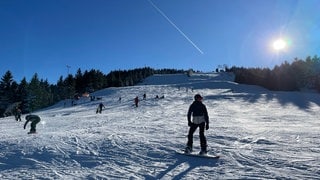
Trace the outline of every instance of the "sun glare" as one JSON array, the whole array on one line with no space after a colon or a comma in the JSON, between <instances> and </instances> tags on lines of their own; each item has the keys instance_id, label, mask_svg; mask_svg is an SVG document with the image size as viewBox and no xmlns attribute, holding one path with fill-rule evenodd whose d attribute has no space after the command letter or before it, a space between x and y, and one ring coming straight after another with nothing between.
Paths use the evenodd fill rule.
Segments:
<instances>
[{"instance_id":1,"label":"sun glare","mask_svg":"<svg viewBox=\"0 0 320 180\"><path fill-rule=\"evenodd\" d=\"M273 44L273 48L276 50L281 50L285 48L287 44L286 43L283 39L278 39L274 41Z\"/></svg>"}]
</instances>

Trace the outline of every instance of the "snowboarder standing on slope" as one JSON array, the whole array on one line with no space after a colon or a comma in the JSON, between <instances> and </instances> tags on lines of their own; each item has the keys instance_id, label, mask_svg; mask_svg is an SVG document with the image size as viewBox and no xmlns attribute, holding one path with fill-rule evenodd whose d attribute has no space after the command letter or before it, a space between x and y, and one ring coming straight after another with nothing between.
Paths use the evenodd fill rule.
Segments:
<instances>
[{"instance_id":1,"label":"snowboarder standing on slope","mask_svg":"<svg viewBox=\"0 0 320 180\"><path fill-rule=\"evenodd\" d=\"M100 113L101 115L102 111L102 108L104 108L106 107L102 104L104 103L100 103L98 106L97 111L96 109L96 113Z\"/></svg>"},{"instance_id":2,"label":"snowboarder standing on slope","mask_svg":"<svg viewBox=\"0 0 320 180\"><path fill-rule=\"evenodd\" d=\"M135 106L138 107L139 99L137 95L134 100Z\"/></svg>"},{"instance_id":3,"label":"snowboarder standing on slope","mask_svg":"<svg viewBox=\"0 0 320 180\"><path fill-rule=\"evenodd\" d=\"M188 124L189 128L190 127L188 135L188 139L187 146L185 150L185 153L190 153L192 152L193 140L193 135L197 128L199 127L200 144L201 148L200 154L206 154L207 152L207 143L206 138L204 134L204 129L208 130L209 128L209 118L206 106L201 102L203 98L200 94L196 94L194 97L194 102L190 105L187 116ZM191 116L192 114L192 118L191 120Z\"/></svg>"},{"instance_id":4,"label":"snowboarder standing on slope","mask_svg":"<svg viewBox=\"0 0 320 180\"><path fill-rule=\"evenodd\" d=\"M17 106L15 112L15 117L16 121L21 121L21 114L22 112L21 111Z\"/></svg>"},{"instance_id":5,"label":"snowboarder standing on slope","mask_svg":"<svg viewBox=\"0 0 320 180\"><path fill-rule=\"evenodd\" d=\"M31 123L31 127L30 132L27 133L29 134L36 133L36 124L40 122L40 117L37 115L28 115L24 118L27 120L24 125L24 129L25 129L27 124L28 124L29 120Z\"/></svg>"}]
</instances>

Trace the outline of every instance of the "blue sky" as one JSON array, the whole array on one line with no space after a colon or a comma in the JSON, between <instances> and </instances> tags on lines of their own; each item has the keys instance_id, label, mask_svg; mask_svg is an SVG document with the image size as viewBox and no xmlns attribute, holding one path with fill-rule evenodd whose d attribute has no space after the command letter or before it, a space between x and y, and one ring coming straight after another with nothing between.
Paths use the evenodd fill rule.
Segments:
<instances>
[{"instance_id":1,"label":"blue sky","mask_svg":"<svg viewBox=\"0 0 320 180\"><path fill-rule=\"evenodd\" d=\"M98 69L106 74L113 70L124 70L148 66L154 68L194 69L204 71L213 71L220 65L251 67L267 67L272 68L285 60L290 62L296 57L304 59L309 55L319 55L320 49L320 25L319 0L177 0L0 0L0 77L9 69L13 73L14 79L19 83L24 76L29 80L36 72L41 79L46 79L51 83L56 83L61 75L65 77L68 73L75 74L78 68L82 70ZM287 43L286 49L274 50L271 43L278 38L284 39Z\"/></svg>"}]
</instances>

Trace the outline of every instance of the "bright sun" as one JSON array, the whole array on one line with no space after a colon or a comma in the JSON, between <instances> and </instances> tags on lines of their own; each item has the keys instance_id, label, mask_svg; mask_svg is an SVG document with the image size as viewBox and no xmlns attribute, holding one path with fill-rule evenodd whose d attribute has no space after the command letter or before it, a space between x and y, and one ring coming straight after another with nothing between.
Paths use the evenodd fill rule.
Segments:
<instances>
[{"instance_id":1,"label":"bright sun","mask_svg":"<svg viewBox=\"0 0 320 180\"><path fill-rule=\"evenodd\" d=\"M276 50L281 50L285 48L287 44L283 39L278 39L274 41L273 44L273 48Z\"/></svg>"}]
</instances>

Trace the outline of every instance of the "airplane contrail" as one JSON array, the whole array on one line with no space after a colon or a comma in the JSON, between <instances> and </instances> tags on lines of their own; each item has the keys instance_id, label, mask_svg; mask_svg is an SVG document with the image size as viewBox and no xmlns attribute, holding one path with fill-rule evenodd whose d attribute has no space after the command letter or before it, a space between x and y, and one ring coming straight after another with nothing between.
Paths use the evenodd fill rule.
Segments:
<instances>
[{"instance_id":1,"label":"airplane contrail","mask_svg":"<svg viewBox=\"0 0 320 180\"><path fill-rule=\"evenodd\" d=\"M202 54L204 54L202 50L186 35L179 27L176 27L178 26L174 24L165 13L160 10L151 0L148 0L151 5L167 20L181 35L185 37L185 39L189 41L194 47L195 48Z\"/></svg>"}]
</instances>

